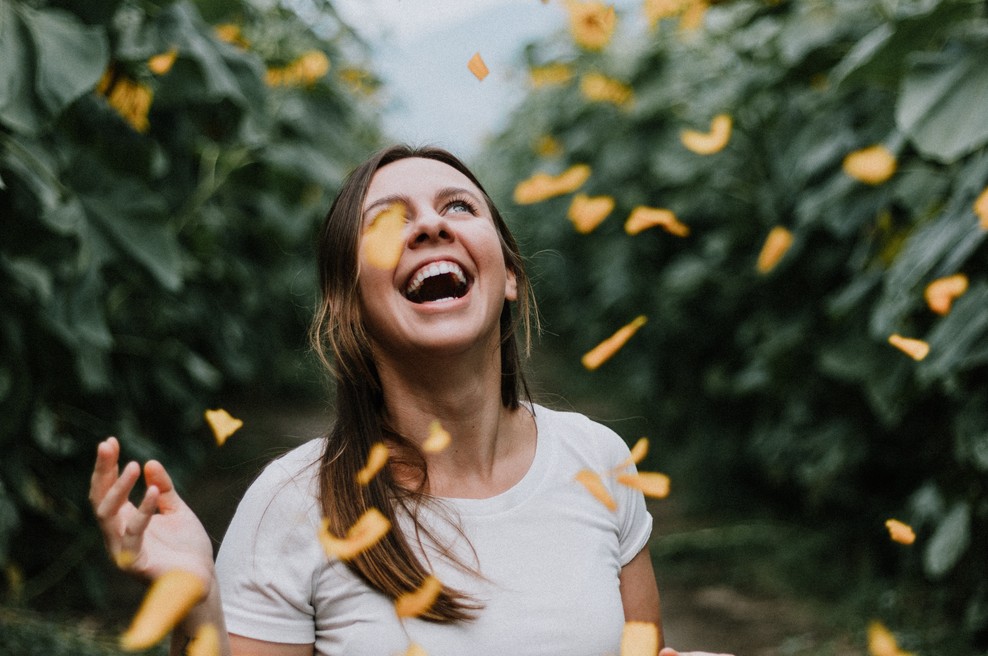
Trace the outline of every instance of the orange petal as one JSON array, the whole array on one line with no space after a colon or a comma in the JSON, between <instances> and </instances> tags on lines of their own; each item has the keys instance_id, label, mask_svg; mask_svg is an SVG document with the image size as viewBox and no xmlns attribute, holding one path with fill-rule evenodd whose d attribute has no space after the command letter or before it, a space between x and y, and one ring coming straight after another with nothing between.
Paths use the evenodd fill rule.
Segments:
<instances>
[{"instance_id":1,"label":"orange petal","mask_svg":"<svg viewBox=\"0 0 988 656\"><path fill-rule=\"evenodd\" d=\"M917 361L923 360L928 355L930 348L927 342L917 339L909 338L896 334L892 334L888 339L889 343L902 351Z\"/></svg>"},{"instance_id":2,"label":"orange petal","mask_svg":"<svg viewBox=\"0 0 988 656\"><path fill-rule=\"evenodd\" d=\"M730 115L724 114L719 114L712 119L710 130L706 133L694 130L685 130L681 132L680 137L681 141L686 148L695 153L702 155L708 155L716 153L723 149L729 142L732 130L732 119Z\"/></svg>"},{"instance_id":3,"label":"orange petal","mask_svg":"<svg viewBox=\"0 0 988 656\"><path fill-rule=\"evenodd\" d=\"M647 229L657 226L676 236L684 237L689 234L689 227L679 221L675 214L667 209L655 208L644 206L637 206L633 210L626 222L624 228L629 235L634 235Z\"/></svg>"},{"instance_id":4,"label":"orange petal","mask_svg":"<svg viewBox=\"0 0 988 656\"><path fill-rule=\"evenodd\" d=\"M577 231L583 234L587 234L594 230L610 213L616 204L612 196L590 197L583 193L574 195L568 211L568 216Z\"/></svg>"},{"instance_id":5,"label":"orange petal","mask_svg":"<svg viewBox=\"0 0 988 656\"><path fill-rule=\"evenodd\" d=\"M627 486L641 491L647 496L660 499L668 496L670 488L670 480L668 476L664 474L652 472L639 472L637 473L629 473L619 474L615 479L620 483Z\"/></svg>"},{"instance_id":6,"label":"orange petal","mask_svg":"<svg viewBox=\"0 0 988 656\"><path fill-rule=\"evenodd\" d=\"M200 625L194 637L186 652L186 656L220 656L220 643L218 629L211 623Z\"/></svg>"},{"instance_id":7,"label":"orange petal","mask_svg":"<svg viewBox=\"0 0 988 656\"><path fill-rule=\"evenodd\" d=\"M114 562L120 570L128 570L132 564L133 565L137 558L137 554L130 550L123 549L113 555Z\"/></svg>"},{"instance_id":8,"label":"orange petal","mask_svg":"<svg viewBox=\"0 0 988 656\"><path fill-rule=\"evenodd\" d=\"M406 651L403 656L428 656L428 654L424 648L419 645L415 643L411 643Z\"/></svg>"},{"instance_id":9,"label":"orange petal","mask_svg":"<svg viewBox=\"0 0 988 656\"><path fill-rule=\"evenodd\" d=\"M148 60L147 64L150 71L156 75L163 75L170 71L176 61L178 52L176 48L171 48L166 52L153 56Z\"/></svg>"},{"instance_id":10,"label":"orange petal","mask_svg":"<svg viewBox=\"0 0 988 656\"><path fill-rule=\"evenodd\" d=\"M479 51L472 56L467 65L468 69L473 73L476 78L481 81L489 74L489 70L482 58Z\"/></svg>"},{"instance_id":11,"label":"orange petal","mask_svg":"<svg viewBox=\"0 0 988 656\"><path fill-rule=\"evenodd\" d=\"M566 7L569 13L571 34L575 42L582 48L593 51L602 50L611 40L616 24L616 15L614 6L595 1L589 1L567 0Z\"/></svg>"},{"instance_id":12,"label":"orange petal","mask_svg":"<svg viewBox=\"0 0 988 656\"><path fill-rule=\"evenodd\" d=\"M624 625L621 641L620 656L656 656L659 650L660 636L657 625L651 622L633 621L627 621Z\"/></svg>"},{"instance_id":13,"label":"orange petal","mask_svg":"<svg viewBox=\"0 0 988 656\"><path fill-rule=\"evenodd\" d=\"M389 448L383 443L379 442L372 445L365 465L357 474L356 479L359 484L363 485L367 485L386 464L389 456Z\"/></svg>"},{"instance_id":14,"label":"orange petal","mask_svg":"<svg viewBox=\"0 0 988 656\"><path fill-rule=\"evenodd\" d=\"M572 69L568 65L560 63L553 63L543 66L535 67L530 70L530 82L533 87L536 88L566 83L572 78L573 74Z\"/></svg>"},{"instance_id":15,"label":"orange petal","mask_svg":"<svg viewBox=\"0 0 988 656\"><path fill-rule=\"evenodd\" d=\"M868 630L868 649L870 656L910 656L899 648L897 641L893 634L880 622L875 620L869 623Z\"/></svg>"},{"instance_id":16,"label":"orange petal","mask_svg":"<svg viewBox=\"0 0 988 656\"><path fill-rule=\"evenodd\" d=\"M328 529L329 520L324 517L319 535L320 542L328 556L337 558L341 560L349 560L372 547L385 536L391 527L390 521L376 508L369 508L348 531L345 537L339 538L331 534Z\"/></svg>"},{"instance_id":17,"label":"orange petal","mask_svg":"<svg viewBox=\"0 0 988 656\"><path fill-rule=\"evenodd\" d=\"M451 439L450 433L444 429L438 420L434 420L430 423L429 430L429 435L422 444L422 450L428 453L435 453L440 452L449 446Z\"/></svg>"},{"instance_id":18,"label":"orange petal","mask_svg":"<svg viewBox=\"0 0 988 656\"><path fill-rule=\"evenodd\" d=\"M944 315L948 314L954 300L966 292L969 284L967 275L961 273L937 279L926 287L924 295L930 309L937 314Z\"/></svg>"},{"instance_id":19,"label":"orange petal","mask_svg":"<svg viewBox=\"0 0 988 656\"><path fill-rule=\"evenodd\" d=\"M649 440L645 437L640 437L630 451L630 456L614 468L614 471L619 471L633 464L637 464L641 462L647 454L649 446Z\"/></svg>"},{"instance_id":20,"label":"orange petal","mask_svg":"<svg viewBox=\"0 0 988 656\"><path fill-rule=\"evenodd\" d=\"M691 31L701 28L706 12L710 5L709 0L688 0L684 11L680 18L680 22L679 26L681 30Z\"/></svg>"},{"instance_id":21,"label":"orange petal","mask_svg":"<svg viewBox=\"0 0 988 656\"><path fill-rule=\"evenodd\" d=\"M618 80L596 73L587 73L580 78L580 93L587 99L593 102L604 102L613 104L620 107L627 107L634 101L634 93L632 87Z\"/></svg>"},{"instance_id":22,"label":"orange petal","mask_svg":"<svg viewBox=\"0 0 988 656\"><path fill-rule=\"evenodd\" d=\"M789 230L782 226L775 226L770 231L765 241L757 259L756 268L759 273L768 273L775 267L792 245L793 235Z\"/></svg>"},{"instance_id":23,"label":"orange petal","mask_svg":"<svg viewBox=\"0 0 988 656\"><path fill-rule=\"evenodd\" d=\"M147 649L161 641L206 594L206 586L200 577L190 572L182 570L170 570L153 581L129 627L120 637L120 646L125 651L139 651Z\"/></svg>"},{"instance_id":24,"label":"orange petal","mask_svg":"<svg viewBox=\"0 0 988 656\"><path fill-rule=\"evenodd\" d=\"M581 362L587 370L595 370L615 354L633 335L637 330L647 322L645 315L640 315L629 323L617 330L614 334L603 341L582 357Z\"/></svg>"},{"instance_id":25,"label":"orange petal","mask_svg":"<svg viewBox=\"0 0 988 656\"><path fill-rule=\"evenodd\" d=\"M575 480L585 486L589 492L610 510L617 511L617 504L603 483L600 477L595 471L584 469L576 473Z\"/></svg>"},{"instance_id":26,"label":"orange petal","mask_svg":"<svg viewBox=\"0 0 988 656\"><path fill-rule=\"evenodd\" d=\"M430 575L426 577L418 589L401 595L395 600L395 610L399 618L417 617L427 612L435 602L442 590L442 583L434 576Z\"/></svg>"},{"instance_id":27,"label":"orange petal","mask_svg":"<svg viewBox=\"0 0 988 656\"><path fill-rule=\"evenodd\" d=\"M895 173L897 166L896 158L888 149L881 145L874 145L848 154L843 161L843 170L849 176L861 182L871 185L879 185L887 181Z\"/></svg>"},{"instance_id":28,"label":"orange petal","mask_svg":"<svg viewBox=\"0 0 988 656\"><path fill-rule=\"evenodd\" d=\"M975 201L973 208L974 212L979 218L979 224L981 229L988 230L988 187L986 187L979 195Z\"/></svg>"},{"instance_id":29,"label":"orange petal","mask_svg":"<svg viewBox=\"0 0 988 656\"><path fill-rule=\"evenodd\" d=\"M571 167L556 177L545 173L537 173L517 185L514 191L514 201L518 204L530 204L575 191L590 177L591 169L587 164L578 164Z\"/></svg>"},{"instance_id":30,"label":"orange petal","mask_svg":"<svg viewBox=\"0 0 988 656\"><path fill-rule=\"evenodd\" d=\"M890 535L891 539L896 542L907 545L913 544L916 537L912 527L896 519L888 519L885 523Z\"/></svg>"},{"instance_id":31,"label":"orange petal","mask_svg":"<svg viewBox=\"0 0 988 656\"><path fill-rule=\"evenodd\" d=\"M542 135L536 142L533 148L536 153L541 157L547 158L559 156L563 153L563 148L559 141L550 135Z\"/></svg>"},{"instance_id":32,"label":"orange petal","mask_svg":"<svg viewBox=\"0 0 988 656\"><path fill-rule=\"evenodd\" d=\"M396 202L390 205L373 219L369 227L364 231L361 241L361 249L365 259L370 265L380 269L388 270L396 267L404 248L404 231L406 220L406 209L404 204Z\"/></svg>"},{"instance_id":33,"label":"orange petal","mask_svg":"<svg viewBox=\"0 0 988 656\"><path fill-rule=\"evenodd\" d=\"M243 426L243 421L233 417L224 409L217 409L215 410L206 410L204 414L205 418L213 432L216 442L221 447L229 437Z\"/></svg>"}]
</instances>

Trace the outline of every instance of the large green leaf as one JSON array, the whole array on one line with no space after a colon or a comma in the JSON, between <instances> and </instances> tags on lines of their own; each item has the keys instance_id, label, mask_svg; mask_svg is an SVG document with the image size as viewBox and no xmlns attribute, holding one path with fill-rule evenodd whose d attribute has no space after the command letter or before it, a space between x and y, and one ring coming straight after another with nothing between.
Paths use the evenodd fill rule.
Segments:
<instances>
[{"instance_id":1,"label":"large green leaf","mask_svg":"<svg viewBox=\"0 0 988 656\"><path fill-rule=\"evenodd\" d=\"M29 37L11 2L0 2L0 75L0 121L16 131L27 134L35 134L44 122L44 113L38 105L33 89L32 78L34 67L34 57Z\"/></svg>"},{"instance_id":2,"label":"large green leaf","mask_svg":"<svg viewBox=\"0 0 988 656\"><path fill-rule=\"evenodd\" d=\"M967 48L955 47L936 54L923 54L915 57L907 77L903 81L895 112L896 123L923 155L945 163L950 163L988 143L988 97L988 48Z\"/></svg>"},{"instance_id":3,"label":"large green leaf","mask_svg":"<svg viewBox=\"0 0 988 656\"><path fill-rule=\"evenodd\" d=\"M37 67L35 85L38 96L49 112L56 115L66 106L82 94L94 88L105 70L109 59L109 43L103 28L99 26L86 26L71 14L57 9L32 9L24 5L22 15L34 41Z\"/></svg>"},{"instance_id":4,"label":"large green leaf","mask_svg":"<svg viewBox=\"0 0 988 656\"><path fill-rule=\"evenodd\" d=\"M962 502L955 505L940 522L929 541L924 552L924 568L927 574L935 578L939 578L950 571L968 548L971 538L971 514L969 506Z\"/></svg>"}]
</instances>

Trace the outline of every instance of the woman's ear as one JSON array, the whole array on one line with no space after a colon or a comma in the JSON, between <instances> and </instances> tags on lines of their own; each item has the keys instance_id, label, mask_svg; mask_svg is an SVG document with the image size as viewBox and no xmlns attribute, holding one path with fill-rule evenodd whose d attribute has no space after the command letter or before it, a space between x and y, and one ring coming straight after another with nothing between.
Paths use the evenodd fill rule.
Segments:
<instances>
[{"instance_id":1,"label":"woman's ear","mask_svg":"<svg viewBox=\"0 0 988 656\"><path fill-rule=\"evenodd\" d=\"M518 296L517 277L515 271L509 267L506 272L505 299L512 302L517 300Z\"/></svg>"}]
</instances>

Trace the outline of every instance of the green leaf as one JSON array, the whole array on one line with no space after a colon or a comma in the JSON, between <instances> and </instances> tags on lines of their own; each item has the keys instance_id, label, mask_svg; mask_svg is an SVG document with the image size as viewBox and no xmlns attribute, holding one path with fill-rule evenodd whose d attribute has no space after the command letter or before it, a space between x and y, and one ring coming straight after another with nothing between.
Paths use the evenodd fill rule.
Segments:
<instances>
[{"instance_id":1,"label":"green leaf","mask_svg":"<svg viewBox=\"0 0 988 656\"><path fill-rule=\"evenodd\" d=\"M95 87L107 66L110 54L108 40L102 27L84 25L70 13L55 9L44 9L36 10L23 5L23 17L26 25L33 37L37 67L35 85L38 96L51 114L56 115L76 98Z\"/></svg>"},{"instance_id":2,"label":"green leaf","mask_svg":"<svg viewBox=\"0 0 988 656\"><path fill-rule=\"evenodd\" d=\"M15 131L25 134L36 134L45 120L44 113L38 105L32 83L34 68L34 58L29 37L18 14L14 10L12 3L0 1L0 84L0 121Z\"/></svg>"},{"instance_id":3,"label":"green leaf","mask_svg":"<svg viewBox=\"0 0 988 656\"><path fill-rule=\"evenodd\" d=\"M940 522L926 547L924 554L924 570L930 577L939 578L946 574L953 568L969 546L971 537L971 518L970 509L966 503L958 502Z\"/></svg>"},{"instance_id":4,"label":"green leaf","mask_svg":"<svg viewBox=\"0 0 988 656\"><path fill-rule=\"evenodd\" d=\"M915 57L909 73L903 82L895 110L896 124L923 155L944 163L952 163L962 156L988 143L988 113L983 110L988 104L988 48L969 50L954 48L942 52Z\"/></svg>"},{"instance_id":5,"label":"green leaf","mask_svg":"<svg viewBox=\"0 0 988 656\"><path fill-rule=\"evenodd\" d=\"M936 379L943 379L978 366L988 362L988 319L988 284L982 283L972 287L954 303L950 313L938 322L927 338L931 348L929 356L922 362L917 372L920 380L929 381Z\"/></svg>"}]
</instances>

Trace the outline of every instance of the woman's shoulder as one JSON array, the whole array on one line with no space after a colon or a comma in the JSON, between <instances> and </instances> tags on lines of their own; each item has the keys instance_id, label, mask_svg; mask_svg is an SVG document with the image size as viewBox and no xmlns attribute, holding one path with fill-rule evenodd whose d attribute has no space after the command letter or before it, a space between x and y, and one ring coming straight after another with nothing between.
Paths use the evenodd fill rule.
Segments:
<instances>
[{"instance_id":1,"label":"woman's shoulder","mask_svg":"<svg viewBox=\"0 0 988 656\"><path fill-rule=\"evenodd\" d=\"M282 454L267 464L261 471L251 485L249 493L260 494L267 496L286 495L302 495L308 498L317 492L319 467L326 444L325 438L317 438L306 442Z\"/></svg>"},{"instance_id":2,"label":"woman's shoulder","mask_svg":"<svg viewBox=\"0 0 988 656\"><path fill-rule=\"evenodd\" d=\"M611 428L576 411L555 409L533 403L533 410L540 433L550 436L565 448L569 447L584 453L590 451L599 453L601 457L622 459L627 456L629 449L623 438Z\"/></svg>"}]
</instances>

